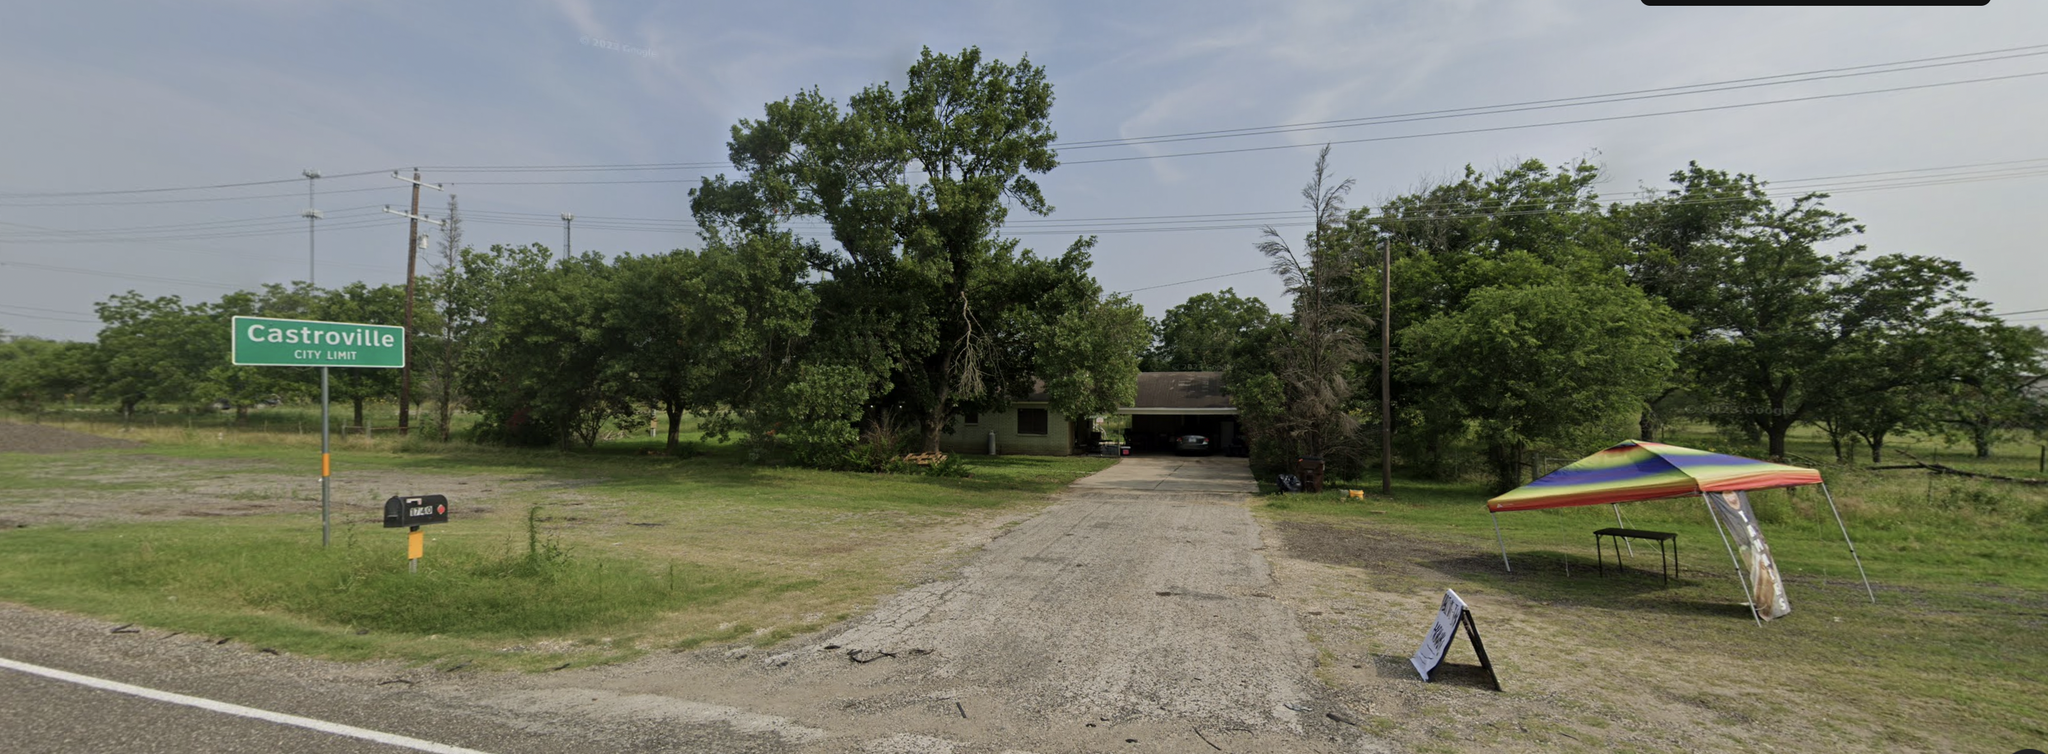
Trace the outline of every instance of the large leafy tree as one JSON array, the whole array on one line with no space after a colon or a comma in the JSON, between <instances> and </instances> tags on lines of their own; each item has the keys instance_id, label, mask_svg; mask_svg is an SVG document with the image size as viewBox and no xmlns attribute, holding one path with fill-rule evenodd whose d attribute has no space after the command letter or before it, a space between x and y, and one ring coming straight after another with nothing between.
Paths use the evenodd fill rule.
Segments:
<instances>
[{"instance_id":1,"label":"large leafy tree","mask_svg":"<svg viewBox=\"0 0 2048 754\"><path fill-rule=\"evenodd\" d=\"M1146 371L1223 371L1229 368L1234 351L1250 334L1273 326L1275 316L1257 297L1239 297L1232 288L1216 293L1201 293L1170 309L1153 325L1154 343L1144 357L1143 366Z\"/></svg>"},{"instance_id":2,"label":"large leafy tree","mask_svg":"<svg viewBox=\"0 0 2048 754\"><path fill-rule=\"evenodd\" d=\"M632 386L617 369L605 320L615 296L616 271L595 252L553 260L551 251L539 246L495 246L487 253L464 250L461 269L464 307L476 312L460 373L466 392L481 413L480 436L531 445L593 445L608 420L631 414Z\"/></svg>"},{"instance_id":3,"label":"large leafy tree","mask_svg":"<svg viewBox=\"0 0 2048 754\"><path fill-rule=\"evenodd\" d=\"M1951 330L1954 339L1950 344L1956 359L1936 395L1934 418L1940 426L1969 440L1978 458L1988 458L2001 430L2048 430L2048 408L2039 387L2048 377L2048 336L2040 328L2016 326L1994 321L1971 327Z\"/></svg>"},{"instance_id":4,"label":"large leafy tree","mask_svg":"<svg viewBox=\"0 0 2048 754\"><path fill-rule=\"evenodd\" d=\"M1517 287L1489 287L1472 293L1464 307L1403 329L1403 352L1411 357L1400 368L1411 381L1432 386L1424 398L1471 418L1486 455L1496 492L1518 485L1524 450L1532 444L1571 446L1601 441L1600 432L1639 408L1640 395L1666 378L1674 367L1674 340L1683 330L1682 318L1629 285L1597 281Z\"/></svg>"},{"instance_id":5,"label":"large leafy tree","mask_svg":"<svg viewBox=\"0 0 2048 754\"><path fill-rule=\"evenodd\" d=\"M77 396L90 390L94 375L95 344L91 343L56 341L31 337L19 337L0 342L0 399L21 411L40 411L44 405Z\"/></svg>"},{"instance_id":6,"label":"large leafy tree","mask_svg":"<svg viewBox=\"0 0 2048 754\"><path fill-rule=\"evenodd\" d=\"M635 398L652 404L667 415L667 451L673 455L681 452L680 425L683 413L703 410L709 386L717 380L708 345L697 335L698 317L703 308L699 291L702 276L697 253L677 250L668 254L640 257L624 255L615 260L617 279L604 320L614 379L625 379L634 386Z\"/></svg>"},{"instance_id":7,"label":"large leafy tree","mask_svg":"<svg viewBox=\"0 0 2048 754\"><path fill-rule=\"evenodd\" d=\"M1128 404L1135 396L1140 353L1151 336L1141 307L1122 295L1101 296L1099 290L1087 286L1076 286L1073 299L1056 308L1036 335L1035 372L1043 376L1051 408L1073 418L1112 414L1118 406Z\"/></svg>"},{"instance_id":8,"label":"large leafy tree","mask_svg":"<svg viewBox=\"0 0 2048 754\"><path fill-rule=\"evenodd\" d=\"M207 347L212 342L226 343L226 324L216 324L202 306L187 306L177 295L149 299L131 290L98 303L95 308L104 326L98 336L100 381L95 392L118 403L123 416L130 416L139 404L197 400L204 374L227 358L226 351Z\"/></svg>"},{"instance_id":9,"label":"large leafy tree","mask_svg":"<svg viewBox=\"0 0 2048 754\"><path fill-rule=\"evenodd\" d=\"M317 370L305 368L237 366L232 363L232 318L237 315L303 319L312 317L308 306L320 294L309 284L301 283L291 288L271 283L256 291L239 291L224 295L220 300L195 309L208 325L197 332L198 339L191 346L205 353L204 367L195 377L193 399L223 402L235 409L237 422L246 421L248 412L259 403L276 398L295 397L317 389Z\"/></svg>"},{"instance_id":10,"label":"large leafy tree","mask_svg":"<svg viewBox=\"0 0 2048 754\"><path fill-rule=\"evenodd\" d=\"M1041 216L1052 211L1034 178L1057 165L1049 119L1053 96L1042 67L987 59L972 47L955 56L923 51L899 93L885 84L864 89L841 108L814 89L768 105L762 120L745 119L733 128L729 152L740 179L711 178L693 193L692 209L702 225L767 235L788 217L819 217L831 227L831 243L810 246L809 264L825 278L817 284L818 316L797 381L818 380L802 389L814 405L839 407L853 401L870 427L914 424L926 449L935 449L948 420L965 404L997 403L1030 390L1051 306L1075 301L1073 293L1088 286L1088 241L1078 242L1058 259L1039 258L999 232L1012 207ZM905 179L913 165L922 178Z\"/></svg>"},{"instance_id":11,"label":"large leafy tree","mask_svg":"<svg viewBox=\"0 0 2048 754\"><path fill-rule=\"evenodd\" d=\"M1761 183L1752 176L1707 169L1694 162L1669 176L1671 185L1663 194L1642 202L1614 205L1609 209L1615 231L1627 245L1625 266L1631 283L1691 319L1681 344L1700 342L1715 328L1708 319L1692 316L1707 311L1720 291L1714 277L1750 219L1771 207ZM1687 392L1692 369L1675 370L1672 380L1646 396L1638 427L1640 439L1655 440L1656 431L1694 397Z\"/></svg>"},{"instance_id":12,"label":"large leafy tree","mask_svg":"<svg viewBox=\"0 0 2048 754\"><path fill-rule=\"evenodd\" d=\"M1781 206L1771 202L1753 206L1716 256L1702 260L1703 278L1712 288L1689 312L1699 323L1698 337L1684 354L1702 391L1731 409L1714 415L1719 421L1762 434L1770 457L1783 459L1788 431L1801 422L1814 421L1866 396L1881 401L1883 394L1928 378L1928 371L1905 364L1884 365L1888 378L1860 384L1862 396L1847 393L1842 370L1862 367L1876 350L1870 344L1910 337L1946 312L1964 311L1973 304L1961 293L1970 276L1955 262L1931 257L1898 254L1860 260L1861 245L1833 255L1819 250L1820 245L1860 233L1863 227L1848 216L1824 208L1825 194L1807 194Z\"/></svg>"},{"instance_id":13,"label":"large leafy tree","mask_svg":"<svg viewBox=\"0 0 2048 754\"><path fill-rule=\"evenodd\" d=\"M395 325L403 323L404 287L388 284L373 286L357 281L333 290L321 291L305 305L309 318L324 321ZM395 399L399 391L399 370L380 368L330 368L330 395L334 399L351 403L353 423L359 428L365 424L365 404L370 400ZM416 345L408 344L409 358L416 358L421 351ZM315 370L293 370L304 373Z\"/></svg>"},{"instance_id":14,"label":"large leafy tree","mask_svg":"<svg viewBox=\"0 0 2048 754\"><path fill-rule=\"evenodd\" d=\"M1487 173L1468 166L1461 178L1387 200L1376 214L1355 210L1344 227L1342 241L1363 253L1383 242L1391 244L1393 294L1391 323L1395 331L1393 387L1395 443L1425 474L1446 475L1454 471L1449 461L1453 444L1487 417L1470 415L1467 402L1443 399L1444 385L1423 379L1424 372L1398 368L1421 357L1412 350L1425 342L1404 336L1407 330L1441 317L1462 317L1479 291L1534 286L1621 285L1615 270L1625 254L1593 190L1600 178L1598 167L1581 161L1554 168L1534 159ZM1349 286L1371 312L1381 309L1378 274L1369 274ZM1469 355L1501 369L1517 369L1512 363L1484 354Z\"/></svg>"},{"instance_id":15,"label":"large leafy tree","mask_svg":"<svg viewBox=\"0 0 2048 754\"><path fill-rule=\"evenodd\" d=\"M613 372L624 371L639 397L658 407L667 415L667 448L671 454L681 452L680 421L685 412L708 418L707 425L714 433L748 425L788 369L793 345L809 332L815 297L804 283L803 247L790 233L742 234L731 240L716 232L707 232L704 252L677 251L663 256L618 258L617 283L606 326L612 340Z\"/></svg>"}]
</instances>

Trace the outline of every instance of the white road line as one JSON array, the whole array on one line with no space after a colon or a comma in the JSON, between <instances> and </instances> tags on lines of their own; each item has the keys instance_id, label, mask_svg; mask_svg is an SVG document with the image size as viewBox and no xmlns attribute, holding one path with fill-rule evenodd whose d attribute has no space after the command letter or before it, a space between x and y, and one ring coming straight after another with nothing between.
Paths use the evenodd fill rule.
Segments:
<instances>
[{"instance_id":1,"label":"white road line","mask_svg":"<svg viewBox=\"0 0 2048 754\"><path fill-rule=\"evenodd\" d=\"M16 661L0 656L0 667L53 679L134 696L297 727L435 754L487 754L480 751L336 723L127 684Z\"/></svg>"}]
</instances>

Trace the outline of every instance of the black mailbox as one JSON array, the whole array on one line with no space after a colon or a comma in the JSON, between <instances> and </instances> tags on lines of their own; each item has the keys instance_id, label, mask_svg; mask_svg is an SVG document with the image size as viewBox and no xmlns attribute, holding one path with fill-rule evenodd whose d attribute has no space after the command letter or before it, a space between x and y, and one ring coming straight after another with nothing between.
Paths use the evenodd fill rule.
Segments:
<instances>
[{"instance_id":1,"label":"black mailbox","mask_svg":"<svg viewBox=\"0 0 2048 754\"><path fill-rule=\"evenodd\" d=\"M426 524L446 523L448 519L448 504L444 495L433 495L392 497L386 501L384 509L384 527L389 528L415 527Z\"/></svg>"}]
</instances>

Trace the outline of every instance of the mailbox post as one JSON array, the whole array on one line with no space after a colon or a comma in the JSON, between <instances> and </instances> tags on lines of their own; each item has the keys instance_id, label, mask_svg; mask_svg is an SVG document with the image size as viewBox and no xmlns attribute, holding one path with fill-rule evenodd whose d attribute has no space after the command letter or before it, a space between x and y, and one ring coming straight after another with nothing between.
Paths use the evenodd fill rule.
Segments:
<instances>
[{"instance_id":1,"label":"mailbox post","mask_svg":"<svg viewBox=\"0 0 2048 754\"><path fill-rule=\"evenodd\" d=\"M423 556L423 534L419 527L423 525L444 523L448 522L448 505L445 496L435 494L419 496L397 496L387 499L384 509L384 527L389 528L408 528L408 551L409 571L416 573L418 560Z\"/></svg>"}]
</instances>

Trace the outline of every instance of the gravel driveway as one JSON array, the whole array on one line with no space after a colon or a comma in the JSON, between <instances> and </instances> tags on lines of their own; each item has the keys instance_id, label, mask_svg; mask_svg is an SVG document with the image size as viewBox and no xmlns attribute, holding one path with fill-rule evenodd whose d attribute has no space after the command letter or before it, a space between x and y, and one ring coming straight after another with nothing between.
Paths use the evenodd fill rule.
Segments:
<instances>
[{"instance_id":1,"label":"gravel driveway","mask_svg":"<svg viewBox=\"0 0 2048 754\"><path fill-rule=\"evenodd\" d=\"M1313 676L1315 653L1289 608L1272 598L1273 579L1245 493L1255 488L1243 459L1134 457L1068 488L1056 505L994 537L955 577L912 587L839 632L782 654L653 659L622 668L550 675L544 684L570 706L619 693L642 699L670 698L725 705L801 725L809 734L782 740L793 751L871 752L1260 751L1376 751L1381 746L1328 717L1327 691ZM538 688L519 699L532 706Z\"/></svg>"},{"instance_id":2,"label":"gravel driveway","mask_svg":"<svg viewBox=\"0 0 2048 754\"><path fill-rule=\"evenodd\" d=\"M245 648L174 635L123 638L92 622L6 607L0 615L41 628L16 632L0 646L32 658L64 635L90 639L65 651L126 668L115 675L143 679L169 671L187 689L219 684L223 696L265 700L299 714L285 699L330 699L325 713L359 721L376 715L350 711L400 703L418 718L469 721L442 731L441 740L504 752L591 747L623 752L654 751L951 754L1090 752L1364 752L1389 750L1385 743L1328 715L1339 710L1329 690L1314 677L1315 652L1291 610L1278 600L1261 533L1248 508L1252 479L1242 459L1132 457L1065 490L1052 507L1000 529L946 577L911 588L840 628L767 651L744 649L660 653L620 665L541 674L447 673L386 663L340 664L301 658L270 658ZM284 662L299 669L279 675L229 674L217 669L254 661ZM166 660L172 651L220 657Z\"/></svg>"}]
</instances>

